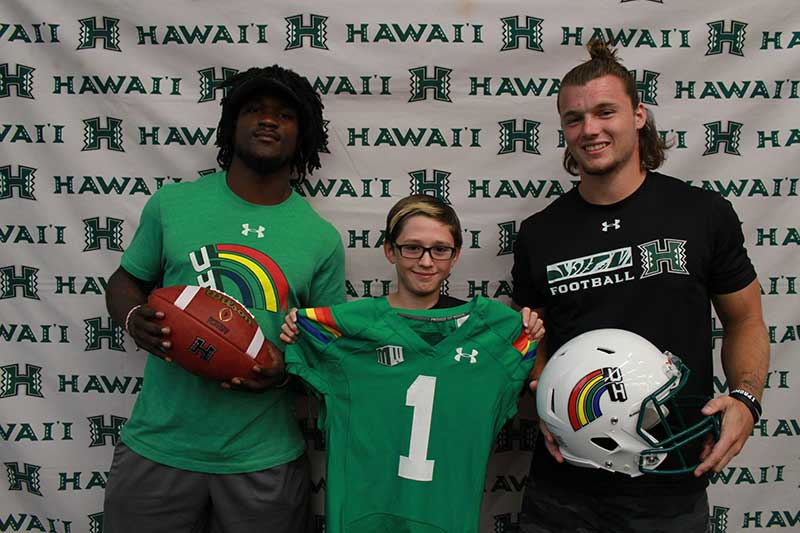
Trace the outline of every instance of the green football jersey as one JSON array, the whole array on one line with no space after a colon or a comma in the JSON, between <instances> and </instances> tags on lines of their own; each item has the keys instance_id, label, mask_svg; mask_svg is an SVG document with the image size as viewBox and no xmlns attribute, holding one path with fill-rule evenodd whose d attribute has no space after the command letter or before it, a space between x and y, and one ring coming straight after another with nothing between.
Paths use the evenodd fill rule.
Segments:
<instances>
[{"instance_id":1,"label":"green football jersey","mask_svg":"<svg viewBox=\"0 0 800 533\"><path fill-rule=\"evenodd\" d=\"M506 420L516 413L516 403L525 379L533 365L535 349L522 329L520 314L497 302L479 297L463 305L447 309L412 311L391 308L386 298L369 299L323 308L305 309L298 311L299 338L286 352L287 370L305 380L323 399L319 422L327 438L326 522L328 533L407 533L477 532L487 464L494 439Z\"/></svg>"}]
</instances>

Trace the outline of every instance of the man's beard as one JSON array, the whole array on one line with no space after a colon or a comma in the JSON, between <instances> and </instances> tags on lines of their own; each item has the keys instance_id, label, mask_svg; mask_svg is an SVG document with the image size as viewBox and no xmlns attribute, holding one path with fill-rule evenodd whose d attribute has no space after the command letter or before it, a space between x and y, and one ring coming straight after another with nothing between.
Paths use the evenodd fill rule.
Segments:
<instances>
[{"instance_id":1,"label":"man's beard","mask_svg":"<svg viewBox=\"0 0 800 533\"><path fill-rule=\"evenodd\" d=\"M628 163L633 157L633 152L630 153L619 158L612 160L601 167L593 166L590 164L582 164L578 162L581 161L573 156L573 160L576 162L580 174L591 176L605 176L611 174L621 167Z\"/></svg>"},{"instance_id":2,"label":"man's beard","mask_svg":"<svg viewBox=\"0 0 800 533\"><path fill-rule=\"evenodd\" d=\"M621 162L619 161L612 161L612 162L603 167L597 168L593 168L589 166L585 166L581 165L579 168L582 173L589 176L599 176L608 175L619 167Z\"/></svg>"},{"instance_id":3,"label":"man's beard","mask_svg":"<svg viewBox=\"0 0 800 533\"><path fill-rule=\"evenodd\" d=\"M260 157L253 152L241 146L234 144L234 153L242 163L259 175L269 175L286 166L291 162L291 157Z\"/></svg>"}]
</instances>

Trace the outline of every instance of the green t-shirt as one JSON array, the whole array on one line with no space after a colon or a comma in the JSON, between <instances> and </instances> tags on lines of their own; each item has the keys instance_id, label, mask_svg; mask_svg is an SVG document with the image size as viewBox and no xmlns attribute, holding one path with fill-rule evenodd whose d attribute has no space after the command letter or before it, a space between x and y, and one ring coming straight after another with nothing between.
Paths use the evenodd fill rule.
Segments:
<instances>
[{"instance_id":1,"label":"green t-shirt","mask_svg":"<svg viewBox=\"0 0 800 533\"><path fill-rule=\"evenodd\" d=\"M266 337L277 344L284 313L291 308L344 302L344 252L338 232L295 193L275 207L252 204L235 195L227 186L224 171L189 182L167 185L154 194L142 211L140 224L121 262L122 268L139 279L158 282L164 286L197 285L216 288L236 298L254 314ZM303 453L304 441L292 413L291 398L285 388L256 393L221 389L220 383L195 376L176 366L151 355L146 362L143 385L130 418L122 430L122 441L134 451L151 460L181 469L213 473L235 473L261 470L293 460Z\"/></svg>"},{"instance_id":2,"label":"green t-shirt","mask_svg":"<svg viewBox=\"0 0 800 533\"><path fill-rule=\"evenodd\" d=\"M327 437L326 532L459 533L477 532L487 463L493 441L504 422L516 412L516 402L526 376L532 368L535 350L522 329L520 315L498 302L479 297L455 308L419 311L393 309L385 298L363 300L327 308L303 309L297 314L301 333L296 344L286 347L287 370L303 378L324 400L319 422Z\"/></svg>"}]
</instances>

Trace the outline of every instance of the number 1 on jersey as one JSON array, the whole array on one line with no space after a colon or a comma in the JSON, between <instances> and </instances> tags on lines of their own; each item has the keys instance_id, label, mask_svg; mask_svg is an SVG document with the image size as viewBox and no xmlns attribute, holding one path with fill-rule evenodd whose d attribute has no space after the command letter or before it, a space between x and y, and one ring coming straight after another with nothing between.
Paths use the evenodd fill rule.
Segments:
<instances>
[{"instance_id":1,"label":"number 1 on jersey","mask_svg":"<svg viewBox=\"0 0 800 533\"><path fill-rule=\"evenodd\" d=\"M432 481L435 461L427 458L429 440L436 382L436 377L419 375L407 390L406 399L406 405L414 408L408 456L400 456L398 475L403 478L418 481Z\"/></svg>"}]
</instances>

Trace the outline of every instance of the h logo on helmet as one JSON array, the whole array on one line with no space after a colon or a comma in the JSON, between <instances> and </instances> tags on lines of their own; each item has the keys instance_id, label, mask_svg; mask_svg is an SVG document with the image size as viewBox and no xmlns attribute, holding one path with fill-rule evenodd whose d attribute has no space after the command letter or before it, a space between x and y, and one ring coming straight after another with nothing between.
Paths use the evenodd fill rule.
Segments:
<instances>
[{"instance_id":1,"label":"h logo on helmet","mask_svg":"<svg viewBox=\"0 0 800 533\"><path fill-rule=\"evenodd\" d=\"M621 371L619 367L607 367L602 369L608 392L610 401L618 402L627 400L627 396L624 383L623 383Z\"/></svg>"}]
</instances>

